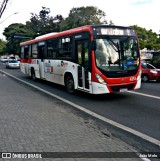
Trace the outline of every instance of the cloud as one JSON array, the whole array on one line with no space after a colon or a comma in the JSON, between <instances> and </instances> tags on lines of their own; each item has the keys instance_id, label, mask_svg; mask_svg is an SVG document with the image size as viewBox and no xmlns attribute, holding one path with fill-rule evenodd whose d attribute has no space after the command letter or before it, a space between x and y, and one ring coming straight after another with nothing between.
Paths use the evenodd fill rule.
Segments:
<instances>
[{"instance_id":1,"label":"cloud","mask_svg":"<svg viewBox=\"0 0 160 161\"><path fill-rule=\"evenodd\" d=\"M154 0L139 0L131 2L132 5L143 5L150 4L154 2Z\"/></svg>"}]
</instances>

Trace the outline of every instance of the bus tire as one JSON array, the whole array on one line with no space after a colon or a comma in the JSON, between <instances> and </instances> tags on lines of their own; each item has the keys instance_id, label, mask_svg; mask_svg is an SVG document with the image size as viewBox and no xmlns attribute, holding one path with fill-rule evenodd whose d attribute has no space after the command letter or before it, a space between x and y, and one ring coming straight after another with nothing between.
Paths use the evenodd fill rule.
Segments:
<instances>
[{"instance_id":1,"label":"bus tire","mask_svg":"<svg viewBox=\"0 0 160 161\"><path fill-rule=\"evenodd\" d=\"M72 76L73 75L69 74L65 77L65 86L68 93L73 94L75 93L74 81Z\"/></svg>"},{"instance_id":2,"label":"bus tire","mask_svg":"<svg viewBox=\"0 0 160 161\"><path fill-rule=\"evenodd\" d=\"M31 79L34 81L36 81L36 78L34 69L31 69Z\"/></svg>"}]
</instances>

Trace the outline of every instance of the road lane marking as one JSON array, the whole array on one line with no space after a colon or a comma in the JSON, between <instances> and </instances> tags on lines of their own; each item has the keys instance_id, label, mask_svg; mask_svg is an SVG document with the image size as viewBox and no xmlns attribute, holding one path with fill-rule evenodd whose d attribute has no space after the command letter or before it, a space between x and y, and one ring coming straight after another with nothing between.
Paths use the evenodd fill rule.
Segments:
<instances>
[{"instance_id":1,"label":"road lane marking","mask_svg":"<svg viewBox=\"0 0 160 161\"><path fill-rule=\"evenodd\" d=\"M152 161L150 159L146 158L140 158L144 161Z\"/></svg>"},{"instance_id":2,"label":"road lane marking","mask_svg":"<svg viewBox=\"0 0 160 161\"><path fill-rule=\"evenodd\" d=\"M129 93L135 94L148 97L158 99L160 100L160 97L158 96L151 95L137 92L133 91L126 91Z\"/></svg>"},{"instance_id":3,"label":"road lane marking","mask_svg":"<svg viewBox=\"0 0 160 161\"><path fill-rule=\"evenodd\" d=\"M159 146L160 148L160 140L158 140L154 138L142 133L138 131L128 127L119 123L104 117L83 107L76 104L61 97L54 94L43 89L32 84L22 80L14 76L3 71L2 72L11 77L17 80L34 88L49 95L58 99L78 109L79 110L80 110L92 116L101 120L118 128L128 132L135 135L136 136L137 136L149 142ZM132 93L131 91L130 93Z\"/></svg>"}]
</instances>

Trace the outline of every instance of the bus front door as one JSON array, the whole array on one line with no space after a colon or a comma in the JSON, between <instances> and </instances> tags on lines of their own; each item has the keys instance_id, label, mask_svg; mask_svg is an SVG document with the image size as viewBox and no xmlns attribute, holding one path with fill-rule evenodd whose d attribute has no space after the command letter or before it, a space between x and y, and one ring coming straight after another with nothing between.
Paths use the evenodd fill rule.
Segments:
<instances>
[{"instance_id":1,"label":"bus front door","mask_svg":"<svg viewBox=\"0 0 160 161\"><path fill-rule=\"evenodd\" d=\"M90 78L90 74L88 68L89 70L89 41L87 40L80 40L76 42L76 49L77 57L77 61L79 65L78 66L78 89L81 89L89 92L90 88L89 83Z\"/></svg>"}]
</instances>

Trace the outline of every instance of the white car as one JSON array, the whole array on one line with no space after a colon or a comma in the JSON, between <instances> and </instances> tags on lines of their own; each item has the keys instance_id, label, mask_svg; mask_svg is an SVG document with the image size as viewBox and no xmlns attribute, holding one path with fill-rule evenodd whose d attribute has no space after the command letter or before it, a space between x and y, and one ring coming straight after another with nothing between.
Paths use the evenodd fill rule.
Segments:
<instances>
[{"instance_id":1,"label":"white car","mask_svg":"<svg viewBox=\"0 0 160 161\"><path fill-rule=\"evenodd\" d=\"M20 64L17 60L13 59L11 59L7 61L6 64L6 68L20 68Z\"/></svg>"},{"instance_id":2,"label":"white car","mask_svg":"<svg viewBox=\"0 0 160 161\"><path fill-rule=\"evenodd\" d=\"M4 57L2 57L1 59L1 63L2 62L4 63L8 61L8 58Z\"/></svg>"}]
</instances>

